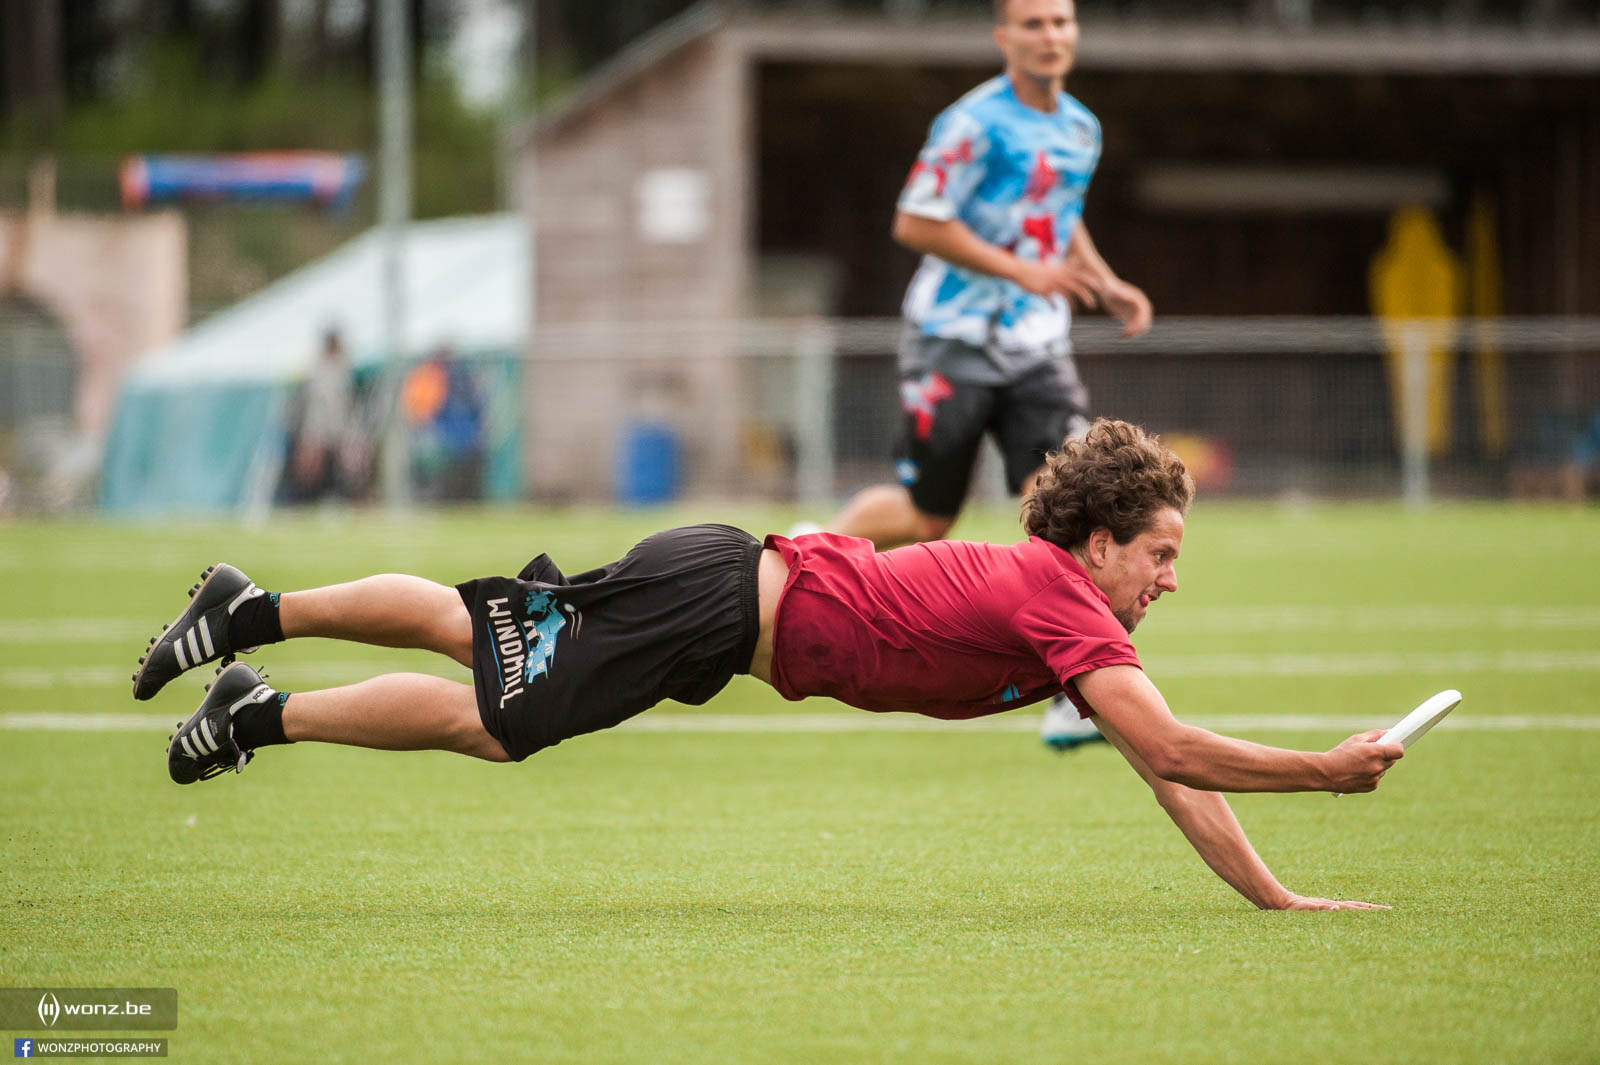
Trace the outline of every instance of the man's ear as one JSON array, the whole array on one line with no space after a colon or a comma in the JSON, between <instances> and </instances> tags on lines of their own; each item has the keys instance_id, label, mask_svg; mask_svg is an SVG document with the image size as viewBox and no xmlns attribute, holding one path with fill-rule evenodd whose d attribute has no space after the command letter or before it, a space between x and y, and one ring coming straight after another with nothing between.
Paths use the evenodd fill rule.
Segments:
<instances>
[{"instance_id":1,"label":"man's ear","mask_svg":"<svg viewBox=\"0 0 1600 1065\"><path fill-rule=\"evenodd\" d=\"M1109 550L1113 537L1109 529L1101 528L1093 531L1088 538L1086 545L1086 554L1090 563L1097 568L1103 568L1107 562Z\"/></svg>"}]
</instances>

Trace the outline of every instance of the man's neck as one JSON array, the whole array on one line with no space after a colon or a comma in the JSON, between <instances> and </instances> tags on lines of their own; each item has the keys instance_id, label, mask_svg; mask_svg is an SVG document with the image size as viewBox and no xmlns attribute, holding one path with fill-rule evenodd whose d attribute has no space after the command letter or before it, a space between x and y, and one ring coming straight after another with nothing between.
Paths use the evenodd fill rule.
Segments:
<instances>
[{"instance_id":1,"label":"man's neck","mask_svg":"<svg viewBox=\"0 0 1600 1065\"><path fill-rule=\"evenodd\" d=\"M1012 87L1014 95L1026 106L1045 113L1053 113L1056 109L1058 96L1064 89L1064 80L1059 78L1043 79L1036 79L1023 74L1008 71L1007 75Z\"/></svg>"}]
</instances>

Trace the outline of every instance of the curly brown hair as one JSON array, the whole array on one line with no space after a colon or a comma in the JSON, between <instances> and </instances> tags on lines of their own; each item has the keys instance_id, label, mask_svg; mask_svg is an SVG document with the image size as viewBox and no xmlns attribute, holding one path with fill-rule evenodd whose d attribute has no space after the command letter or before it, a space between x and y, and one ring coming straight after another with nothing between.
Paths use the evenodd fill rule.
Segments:
<instances>
[{"instance_id":1,"label":"curly brown hair","mask_svg":"<svg viewBox=\"0 0 1600 1065\"><path fill-rule=\"evenodd\" d=\"M1083 545L1097 528L1108 528L1118 544L1126 544L1149 528L1157 512L1169 507L1186 514L1194 496L1195 486L1181 459L1138 425L1101 418L1092 425L1083 439L1067 439L1060 451L1048 455L1033 490L1022 503L1022 523L1027 533L1047 540L1068 551Z\"/></svg>"}]
</instances>

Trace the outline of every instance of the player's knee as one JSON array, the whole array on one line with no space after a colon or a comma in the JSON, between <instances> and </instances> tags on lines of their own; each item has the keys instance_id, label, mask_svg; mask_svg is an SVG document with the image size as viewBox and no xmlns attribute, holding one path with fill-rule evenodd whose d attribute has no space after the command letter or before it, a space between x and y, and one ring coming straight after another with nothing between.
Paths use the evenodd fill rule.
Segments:
<instances>
[{"instance_id":1,"label":"player's knee","mask_svg":"<svg viewBox=\"0 0 1600 1065\"><path fill-rule=\"evenodd\" d=\"M918 512L916 519L916 537L919 542L924 542L945 539L954 525L955 517L946 517L934 516Z\"/></svg>"},{"instance_id":2,"label":"player's knee","mask_svg":"<svg viewBox=\"0 0 1600 1065\"><path fill-rule=\"evenodd\" d=\"M446 611L434 618L431 647L469 668L473 666L472 622L470 614L464 607Z\"/></svg>"},{"instance_id":3,"label":"player's knee","mask_svg":"<svg viewBox=\"0 0 1600 1065\"><path fill-rule=\"evenodd\" d=\"M485 733L479 742L469 753L475 757L494 763L510 764L513 760L510 755L498 741Z\"/></svg>"},{"instance_id":4,"label":"player's knee","mask_svg":"<svg viewBox=\"0 0 1600 1065\"><path fill-rule=\"evenodd\" d=\"M470 715L463 714L455 725L452 747L456 752L491 762L502 763L512 762L512 758L500 741L488 732L482 725L475 704Z\"/></svg>"}]
</instances>

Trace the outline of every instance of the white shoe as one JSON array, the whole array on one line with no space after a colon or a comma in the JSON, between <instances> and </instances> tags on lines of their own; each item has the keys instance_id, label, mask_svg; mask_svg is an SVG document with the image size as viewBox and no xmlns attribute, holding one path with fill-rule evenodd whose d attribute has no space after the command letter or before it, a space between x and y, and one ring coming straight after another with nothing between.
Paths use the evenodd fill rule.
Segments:
<instances>
[{"instance_id":1,"label":"white shoe","mask_svg":"<svg viewBox=\"0 0 1600 1065\"><path fill-rule=\"evenodd\" d=\"M1063 694L1052 698L1041 720L1039 734L1042 742L1056 751L1067 751L1086 743L1107 742L1091 719L1080 718L1077 707Z\"/></svg>"}]
</instances>

